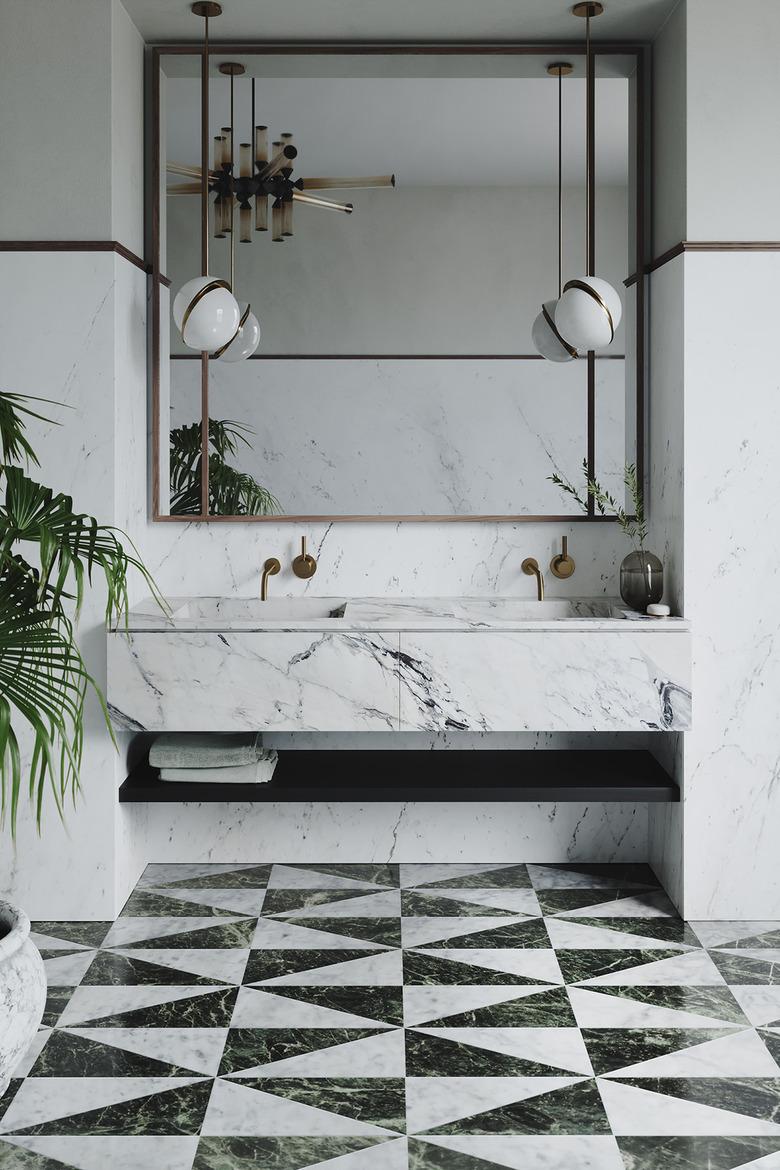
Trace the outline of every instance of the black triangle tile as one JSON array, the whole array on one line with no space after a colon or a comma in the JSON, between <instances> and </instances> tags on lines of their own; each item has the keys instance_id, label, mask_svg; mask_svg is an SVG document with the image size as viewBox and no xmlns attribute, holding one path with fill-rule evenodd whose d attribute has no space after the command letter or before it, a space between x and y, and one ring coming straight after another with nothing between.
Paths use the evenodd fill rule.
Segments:
<instances>
[{"instance_id":1,"label":"black triangle tile","mask_svg":"<svg viewBox=\"0 0 780 1170\"><path fill-rule=\"evenodd\" d=\"M41 1025L47 1027L54 1027L58 1021L74 992L74 987L70 986L64 987L52 986L47 989L45 1005Z\"/></svg>"},{"instance_id":2,"label":"black triangle tile","mask_svg":"<svg viewBox=\"0 0 780 1170\"><path fill-rule=\"evenodd\" d=\"M231 987L212 992L205 991L200 995L177 999L145 1007L92 1019L83 1025L92 1028L108 1027L169 1028L223 1028L229 1026L238 992L238 987Z\"/></svg>"},{"instance_id":3,"label":"black triangle tile","mask_svg":"<svg viewBox=\"0 0 780 1170\"><path fill-rule=\"evenodd\" d=\"M729 989L724 986L614 986L600 985L591 989L601 995L609 995L648 1005L695 1014L749 1027L749 1021Z\"/></svg>"},{"instance_id":4,"label":"black triangle tile","mask_svg":"<svg viewBox=\"0 0 780 1170\"><path fill-rule=\"evenodd\" d=\"M550 949L551 943L543 918L530 918L526 920L502 925L499 919L494 927L480 930L473 933L457 935L425 944L426 949L463 948L488 949L516 949L520 948L541 949Z\"/></svg>"},{"instance_id":5,"label":"black triangle tile","mask_svg":"<svg viewBox=\"0 0 780 1170\"><path fill-rule=\"evenodd\" d=\"M465 963L435 956L406 951L403 956L404 985L492 985L497 984L520 985L538 985L545 982L538 978L531 978L507 972L489 969L475 964Z\"/></svg>"},{"instance_id":6,"label":"black triangle tile","mask_svg":"<svg viewBox=\"0 0 780 1170\"><path fill-rule=\"evenodd\" d=\"M770 1054L779 1067L778 1075L780 1075L780 1034L768 1031L767 1029L762 1028L757 1030Z\"/></svg>"},{"instance_id":7,"label":"black triangle tile","mask_svg":"<svg viewBox=\"0 0 780 1170\"><path fill-rule=\"evenodd\" d=\"M780 949L780 928L769 931L747 936L739 936L733 940L718 945L725 949L737 948L742 949Z\"/></svg>"},{"instance_id":8,"label":"black triangle tile","mask_svg":"<svg viewBox=\"0 0 780 1170\"><path fill-rule=\"evenodd\" d=\"M0 1137L0 1166L5 1170L73 1170L72 1164L31 1151L7 1141Z\"/></svg>"},{"instance_id":9,"label":"black triangle tile","mask_svg":"<svg viewBox=\"0 0 780 1170\"><path fill-rule=\"evenodd\" d=\"M273 985L265 989L275 995L373 1020L395 1026L401 1026L403 1022L403 1010L402 991L401 987L379 986L309 986Z\"/></svg>"},{"instance_id":10,"label":"black triangle tile","mask_svg":"<svg viewBox=\"0 0 780 1170\"><path fill-rule=\"evenodd\" d=\"M116 949L203 949L207 948L220 949L242 949L250 947L257 925L257 918L253 917L223 924L148 938L116 945Z\"/></svg>"},{"instance_id":11,"label":"black triangle tile","mask_svg":"<svg viewBox=\"0 0 780 1170\"><path fill-rule=\"evenodd\" d=\"M587 916L566 916L568 921L600 929L606 929L640 937L657 939L661 941L678 943L701 949L701 943L689 925L678 918L664 917L638 917L634 918L614 917L588 917Z\"/></svg>"},{"instance_id":12,"label":"black triangle tile","mask_svg":"<svg viewBox=\"0 0 780 1170\"><path fill-rule=\"evenodd\" d=\"M198 1076L200 1071L172 1065L163 1061L64 1031L53 1031L29 1074L32 1077L62 1077L73 1078L96 1077L106 1078L127 1077Z\"/></svg>"},{"instance_id":13,"label":"black triangle tile","mask_svg":"<svg viewBox=\"0 0 780 1170\"><path fill-rule=\"evenodd\" d=\"M536 891L539 904L544 915L550 916L633 897L637 897L646 892L658 893L656 890L648 891L632 887L605 888L541 889ZM609 926L612 919L605 918L599 920L599 926Z\"/></svg>"},{"instance_id":14,"label":"black triangle tile","mask_svg":"<svg viewBox=\"0 0 780 1170\"><path fill-rule=\"evenodd\" d=\"M231 1028L228 1033L218 1075L226 1075L261 1065L266 1065L306 1053L317 1051L378 1035L374 1029L294 1029Z\"/></svg>"},{"instance_id":15,"label":"black triangle tile","mask_svg":"<svg viewBox=\"0 0 780 1170\"><path fill-rule=\"evenodd\" d=\"M405 1133L405 1082L403 1078L278 1078L266 1078L241 1079L242 1086L253 1088L325 1111L401 1133Z\"/></svg>"},{"instance_id":16,"label":"black triangle tile","mask_svg":"<svg viewBox=\"0 0 780 1170\"><path fill-rule=\"evenodd\" d=\"M711 949L708 953L727 984L735 986L746 985L774 985L780 983L780 963L741 955L737 952L727 953Z\"/></svg>"},{"instance_id":17,"label":"black triangle tile","mask_svg":"<svg viewBox=\"0 0 780 1170\"><path fill-rule=\"evenodd\" d=\"M402 917L489 917L506 918L511 916L511 911L476 904L450 898L438 897L413 890L401 890Z\"/></svg>"},{"instance_id":18,"label":"black triangle tile","mask_svg":"<svg viewBox=\"0 0 780 1170\"><path fill-rule=\"evenodd\" d=\"M553 987L532 994L425 1022L425 1027L469 1027L486 1028L577 1027L565 987Z\"/></svg>"},{"instance_id":19,"label":"black triangle tile","mask_svg":"<svg viewBox=\"0 0 780 1170\"><path fill-rule=\"evenodd\" d=\"M274 914L284 914L301 909L318 907L335 903L341 901L375 895L375 891L369 890L352 889L346 890L341 889L325 890L288 888L275 888L267 891L262 909L262 917Z\"/></svg>"},{"instance_id":20,"label":"black triangle tile","mask_svg":"<svg viewBox=\"0 0 780 1170\"><path fill-rule=\"evenodd\" d=\"M719 1029L695 1029L691 1028L649 1029L583 1029L582 1034L596 1076L602 1075L673 1053L738 1032L739 1027Z\"/></svg>"},{"instance_id":21,"label":"black triangle tile","mask_svg":"<svg viewBox=\"0 0 780 1170\"><path fill-rule=\"evenodd\" d=\"M179 970L135 958L131 958L108 951L102 951L94 959L81 982L84 985L161 985L165 986L184 985L190 986L207 985L222 985L221 981L183 970Z\"/></svg>"},{"instance_id":22,"label":"black triangle tile","mask_svg":"<svg viewBox=\"0 0 780 1170\"><path fill-rule=\"evenodd\" d=\"M769 1155L780 1151L780 1137L717 1137L673 1136L669 1137L618 1137L617 1142L626 1170L710 1170L733 1170L750 1165Z\"/></svg>"},{"instance_id":23,"label":"black triangle tile","mask_svg":"<svg viewBox=\"0 0 780 1170\"><path fill-rule=\"evenodd\" d=\"M590 1079L553 1090L549 1093L513 1103L427 1130L429 1134L469 1135L563 1135L567 1134L610 1135L611 1131L596 1083Z\"/></svg>"},{"instance_id":24,"label":"black triangle tile","mask_svg":"<svg viewBox=\"0 0 780 1170\"><path fill-rule=\"evenodd\" d=\"M101 921L36 921L31 924L31 929L34 933L96 949L101 945L113 923Z\"/></svg>"},{"instance_id":25,"label":"black triangle tile","mask_svg":"<svg viewBox=\"0 0 780 1170\"><path fill-rule=\"evenodd\" d=\"M567 1074L559 1067L555 1067L516 1057L499 1052L408 1029L405 1036L406 1050L406 1077L468 1077L559 1077Z\"/></svg>"},{"instance_id":26,"label":"black triangle tile","mask_svg":"<svg viewBox=\"0 0 780 1170\"><path fill-rule=\"evenodd\" d=\"M639 1088L659 1094L659 1110L663 1107L663 1096L672 1097L776 1124L780 1121L780 1073L777 1078L718 1078L714 1077L686 1078L665 1077L661 1078L617 1077L610 1078L617 1083Z\"/></svg>"},{"instance_id":27,"label":"black triangle tile","mask_svg":"<svg viewBox=\"0 0 780 1170\"><path fill-rule=\"evenodd\" d=\"M185 1135L198 1133L202 1124L214 1081L209 1077L190 1085L171 1089L116 1104L112 1104L20 1129L15 1133L34 1135L120 1135L125 1136L162 1135Z\"/></svg>"},{"instance_id":28,"label":"black triangle tile","mask_svg":"<svg viewBox=\"0 0 780 1170\"><path fill-rule=\"evenodd\" d=\"M398 864L373 863L355 864L327 863L323 864L291 862L294 868L338 877L342 877L381 886L398 888L400 882L400 868Z\"/></svg>"},{"instance_id":29,"label":"black triangle tile","mask_svg":"<svg viewBox=\"0 0 780 1170\"><path fill-rule=\"evenodd\" d=\"M501 1165L490 1160L437 1146L412 1138L409 1142L409 1170L506 1170L506 1165Z\"/></svg>"},{"instance_id":30,"label":"black triangle tile","mask_svg":"<svg viewBox=\"0 0 780 1170\"><path fill-rule=\"evenodd\" d=\"M525 863L465 876L442 879L430 882L415 883L415 889L510 889L531 888L531 881Z\"/></svg>"},{"instance_id":31,"label":"black triangle tile","mask_svg":"<svg viewBox=\"0 0 780 1170\"><path fill-rule=\"evenodd\" d=\"M658 949L648 950L556 950L556 955L566 983L575 983L620 971L628 972L633 968L681 955L679 950Z\"/></svg>"},{"instance_id":32,"label":"black triangle tile","mask_svg":"<svg viewBox=\"0 0 780 1170\"><path fill-rule=\"evenodd\" d=\"M271 869L271 865L261 865L245 869L238 869L234 871L211 874L195 878L184 878L172 881L155 883L155 889L170 888L214 890L227 889L262 889L266 888Z\"/></svg>"},{"instance_id":33,"label":"black triangle tile","mask_svg":"<svg viewBox=\"0 0 780 1170\"><path fill-rule=\"evenodd\" d=\"M568 862L545 864L544 869L559 871L563 880L566 874L570 874L577 879L590 877L602 879L611 879L616 886L628 882L645 885L649 888L661 888L657 878L649 865L642 863L583 863Z\"/></svg>"},{"instance_id":34,"label":"black triangle tile","mask_svg":"<svg viewBox=\"0 0 780 1170\"><path fill-rule=\"evenodd\" d=\"M399 918L297 918L280 918L275 921L287 922L291 925L317 930L327 934L334 934L342 938L349 938L394 947L401 947L401 927Z\"/></svg>"},{"instance_id":35,"label":"black triangle tile","mask_svg":"<svg viewBox=\"0 0 780 1170\"><path fill-rule=\"evenodd\" d=\"M63 958L78 954L83 955L87 954L87 949L80 947L78 949L62 948L54 948L38 947L39 953L44 960Z\"/></svg>"},{"instance_id":36,"label":"black triangle tile","mask_svg":"<svg viewBox=\"0 0 780 1170\"><path fill-rule=\"evenodd\" d=\"M336 1137L253 1137L201 1137L192 1170L301 1170L318 1167L338 1158L386 1142L388 1138Z\"/></svg>"},{"instance_id":37,"label":"black triangle tile","mask_svg":"<svg viewBox=\"0 0 780 1170\"><path fill-rule=\"evenodd\" d=\"M305 950L292 949L270 950L251 950L244 974L244 983L248 984L300 973L346 962L365 958L382 953L379 949L370 948L357 950L347 949ZM272 989L275 993L277 988Z\"/></svg>"},{"instance_id":38,"label":"black triangle tile","mask_svg":"<svg viewBox=\"0 0 780 1170\"><path fill-rule=\"evenodd\" d=\"M236 917L234 911L194 902L189 902L141 889L133 892L128 899L119 917L174 917L207 918Z\"/></svg>"},{"instance_id":39,"label":"black triangle tile","mask_svg":"<svg viewBox=\"0 0 780 1170\"><path fill-rule=\"evenodd\" d=\"M11 1077L7 1086L4 1092L0 1094L0 1121L23 1083L23 1079L19 1078Z\"/></svg>"}]
</instances>

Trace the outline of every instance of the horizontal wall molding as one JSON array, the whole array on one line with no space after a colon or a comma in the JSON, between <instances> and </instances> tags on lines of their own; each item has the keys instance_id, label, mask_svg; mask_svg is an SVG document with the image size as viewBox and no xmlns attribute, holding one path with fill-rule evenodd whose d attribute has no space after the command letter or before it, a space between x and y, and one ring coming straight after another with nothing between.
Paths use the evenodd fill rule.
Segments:
<instances>
[{"instance_id":1,"label":"horizontal wall molding","mask_svg":"<svg viewBox=\"0 0 780 1170\"><path fill-rule=\"evenodd\" d=\"M672 260L685 253L720 253L761 252L780 252L780 241L681 241L648 263L642 270L643 274L650 274ZM629 287L637 282L638 276L636 272L624 280L624 286Z\"/></svg>"},{"instance_id":2,"label":"horizontal wall molding","mask_svg":"<svg viewBox=\"0 0 780 1170\"><path fill-rule=\"evenodd\" d=\"M147 274L152 274L152 266L120 242L113 240L11 240L0 240L0 252L77 252L81 253L104 252L112 252L126 260L140 270ZM170 280L160 274L160 282L170 288Z\"/></svg>"},{"instance_id":3,"label":"horizontal wall molding","mask_svg":"<svg viewBox=\"0 0 780 1170\"><path fill-rule=\"evenodd\" d=\"M330 360L337 361L377 361L421 361L425 360L446 361L541 361L546 360L539 354L432 354L384 354L376 353L354 354L300 354L296 353L284 354L255 354L244 360L273 361L303 361L307 360L318 361ZM170 360L201 361L201 354L198 352L169 354ZM595 354L596 360L625 361L625 354ZM577 360L587 361L586 355L578 355Z\"/></svg>"}]
</instances>

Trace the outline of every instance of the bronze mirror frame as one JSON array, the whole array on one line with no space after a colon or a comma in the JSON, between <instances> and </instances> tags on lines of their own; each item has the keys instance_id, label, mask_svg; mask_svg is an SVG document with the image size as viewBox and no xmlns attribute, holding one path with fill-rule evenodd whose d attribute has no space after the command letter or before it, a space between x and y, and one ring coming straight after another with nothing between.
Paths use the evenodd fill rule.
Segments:
<instances>
[{"instance_id":1,"label":"bronze mirror frame","mask_svg":"<svg viewBox=\"0 0 780 1170\"><path fill-rule=\"evenodd\" d=\"M197 42L150 45L147 50L147 113L145 205L145 231L150 273L150 322L148 345L151 423L150 466L150 511L152 521L180 523L411 522L611 523L613 518L598 516L591 498L587 514L427 515L220 515L208 513L208 463L205 459L200 514L173 515L160 512L160 461L161 447L160 404L161 334L160 325L161 287L171 287L160 265L160 70L162 57L177 55L202 56L202 45ZM647 497L646 420L648 274L645 269L649 228L649 196L646 160L650 138L649 115L649 46L641 43L598 42L592 46L594 59L613 56L634 56L636 63L630 113L634 156L628 160L635 176L633 257L633 271L623 283L635 289L635 407L636 429L634 461ZM242 43L210 41L208 57L230 55L400 55L492 55L562 57L584 57L584 47L581 41L545 44L459 42L450 44L403 42ZM595 356L591 351L583 361L587 361L587 458L590 475L597 476ZM535 354L417 355L413 356L457 360L543 360ZM209 356L201 355L201 424L209 418ZM345 358L351 355L272 355L256 355L252 360ZM595 237L594 176L591 166L590 237ZM595 102L595 78L586 95L591 111ZM206 449L208 426L202 430ZM389 355L401 361L405 355Z\"/></svg>"}]
</instances>

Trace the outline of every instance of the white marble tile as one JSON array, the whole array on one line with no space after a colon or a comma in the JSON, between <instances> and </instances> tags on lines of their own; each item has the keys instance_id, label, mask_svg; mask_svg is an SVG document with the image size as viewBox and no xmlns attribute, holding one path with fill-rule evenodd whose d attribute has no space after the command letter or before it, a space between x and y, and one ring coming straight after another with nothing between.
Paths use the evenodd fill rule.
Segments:
<instances>
[{"instance_id":1,"label":"white marble tile","mask_svg":"<svg viewBox=\"0 0 780 1170\"><path fill-rule=\"evenodd\" d=\"M100 1044L108 1045L139 1055L162 1061L203 1076L216 1076L228 1033L228 1028L147 1028L143 1027L117 1028L96 1028L88 1027L67 1027L66 1032Z\"/></svg>"},{"instance_id":2,"label":"white marble tile","mask_svg":"<svg viewBox=\"0 0 780 1170\"><path fill-rule=\"evenodd\" d=\"M404 1019L406 1026L412 1027L422 1025L431 1021L483 1007L515 1000L549 989L549 985L531 986L510 986L504 985L462 986L407 986L403 988Z\"/></svg>"},{"instance_id":3,"label":"white marble tile","mask_svg":"<svg viewBox=\"0 0 780 1170\"><path fill-rule=\"evenodd\" d=\"M31 1077L23 1082L0 1122L0 1133L8 1133L78 1113L197 1083L200 1078L172 1077L71 1078L65 1077Z\"/></svg>"},{"instance_id":4,"label":"white marble tile","mask_svg":"<svg viewBox=\"0 0 780 1170\"><path fill-rule=\"evenodd\" d=\"M279 1095L264 1092L242 1085L237 1081L216 1079L201 1130L202 1135L207 1137L219 1135L273 1137L280 1136L304 1136L345 1135L376 1136L393 1132L345 1116L316 1108Z\"/></svg>"},{"instance_id":5,"label":"white marble tile","mask_svg":"<svg viewBox=\"0 0 780 1170\"><path fill-rule=\"evenodd\" d=\"M513 949L447 948L428 950L418 947L418 953L440 959L475 967L483 967L493 971L516 975L535 980L541 983L562 984L563 980L555 953L552 949Z\"/></svg>"},{"instance_id":6,"label":"white marble tile","mask_svg":"<svg viewBox=\"0 0 780 1170\"><path fill-rule=\"evenodd\" d=\"M780 1136L780 1125L697 1103L600 1078L598 1085L612 1130L617 1137L633 1135L652 1136L714 1136L729 1135Z\"/></svg>"},{"instance_id":7,"label":"white marble tile","mask_svg":"<svg viewBox=\"0 0 780 1170\"><path fill-rule=\"evenodd\" d=\"M104 1170L109 1166L114 1170L138 1170L142 1167L152 1167L156 1170L191 1170L198 1142L198 1136L69 1136L60 1134L56 1136L15 1136L5 1139L12 1144L55 1162L60 1161L79 1170Z\"/></svg>"},{"instance_id":8,"label":"white marble tile","mask_svg":"<svg viewBox=\"0 0 780 1170\"><path fill-rule=\"evenodd\" d=\"M349 1028L375 1028L379 1031L389 1029L388 1025L350 1013L320 1006L273 993L260 987L247 986L240 988L230 1027L251 1028L328 1029Z\"/></svg>"},{"instance_id":9,"label":"white marble tile","mask_svg":"<svg viewBox=\"0 0 780 1170\"><path fill-rule=\"evenodd\" d=\"M408 1133L414 1134L445 1125L451 1122L495 1109L578 1083L577 1077L406 1077Z\"/></svg>"},{"instance_id":10,"label":"white marble tile","mask_svg":"<svg viewBox=\"0 0 780 1170\"><path fill-rule=\"evenodd\" d=\"M597 989L589 990L585 987L570 986L567 993L579 1028L604 1029L612 1028L621 1029L708 1029L724 1029L730 1024L722 1018L704 1016L694 1012L648 1004L621 995L599 994Z\"/></svg>"},{"instance_id":11,"label":"white marble tile","mask_svg":"<svg viewBox=\"0 0 780 1170\"><path fill-rule=\"evenodd\" d=\"M641 986L700 986L723 985L725 981L706 952L690 951L683 954L634 967L627 971L619 971L585 980L580 981L583 986L618 986L622 985Z\"/></svg>"},{"instance_id":12,"label":"white marble tile","mask_svg":"<svg viewBox=\"0 0 780 1170\"><path fill-rule=\"evenodd\" d=\"M403 1029L395 1029L364 1038L282 1059L266 1065L257 1065L232 1076L231 1080L261 1076L319 1078L403 1077L405 1073L405 1054Z\"/></svg>"},{"instance_id":13,"label":"white marble tile","mask_svg":"<svg viewBox=\"0 0 780 1170\"><path fill-rule=\"evenodd\" d=\"M579 1134L572 1136L549 1135L541 1136L494 1136L432 1137L424 1139L424 1145L440 1150L447 1150L513 1170L575 1170L624 1170L624 1162L614 1137Z\"/></svg>"},{"instance_id":14,"label":"white marble tile","mask_svg":"<svg viewBox=\"0 0 780 1170\"><path fill-rule=\"evenodd\" d=\"M473 1046L516 1058L554 1067L570 1073L586 1076L593 1076L593 1069L579 1028L508 1028L504 1029L488 1028L434 1028L418 1027L413 1031L440 1039Z\"/></svg>"},{"instance_id":15,"label":"white marble tile","mask_svg":"<svg viewBox=\"0 0 780 1170\"><path fill-rule=\"evenodd\" d=\"M743 1077L776 1079L780 1070L756 1032L748 1029L723 1036L642 1062L632 1064L606 1074L607 1077L659 1078L701 1078L711 1077L729 1080Z\"/></svg>"},{"instance_id":16,"label":"white marble tile","mask_svg":"<svg viewBox=\"0 0 780 1170\"><path fill-rule=\"evenodd\" d=\"M553 946L557 949L566 949L589 950L593 949L632 950L639 948L646 950L678 950L682 952L692 949L686 945L640 934L608 929L608 919L601 920L606 924L602 926L592 926L570 921L563 917L552 917L545 920L546 927Z\"/></svg>"},{"instance_id":17,"label":"white marble tile","mask_svg":"<svg viewBox=\"0 0 780 1170\"><path fill-rule=\"evenodd\" d=\"M519 916L503 918L471 916L467 918L430 917L404 917L401 922L402 939L404 947L424 947L431 943L494 929L498 926L509 926L528 921L527 917Z\"/></svg>"},{"instance_id":18,"label":"white marble tile","mask_svg":"<svg viewBox=\"0 0 780 1170\"><path fill-rule=\"evenodd\" d=\"M364 958L348 960L340 963L329 964L325 967L285 975L258 981L254 985L273 989L273 985L322 986L403 986L402 960L400 951L387 950L376 954L369 954Z\"/></svg>"}]
</instances>

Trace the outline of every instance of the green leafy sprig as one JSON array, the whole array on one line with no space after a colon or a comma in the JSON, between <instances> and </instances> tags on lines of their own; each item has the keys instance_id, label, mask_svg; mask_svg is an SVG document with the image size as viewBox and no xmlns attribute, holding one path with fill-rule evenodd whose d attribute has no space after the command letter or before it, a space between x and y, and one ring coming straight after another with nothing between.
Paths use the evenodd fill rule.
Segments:
<instances>
[{"instance_id":1,"label":"green leafy sprig","mask_svg":"<svg viewBox=\"0 0 780 1170\"><path fill-rule=\"evenodd\" d=\"M643 493L638 477L636 466L632 463L625 463L623 481L632 505L632 514L627 513L624 507L590 475L588 461L584 458L582 468L587 486L587 491L585 499L571 482L557 473L546 477L563 491L574 498L584 512L588 512L589 500L592 500L596 511L602 516L613 516L623 532L638 550L643 550L647 536L647 525L645 515Z\"/></svg>"}]
</instances>

